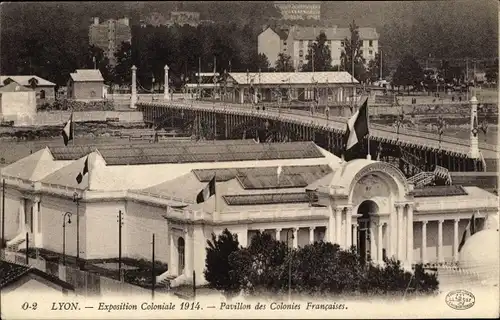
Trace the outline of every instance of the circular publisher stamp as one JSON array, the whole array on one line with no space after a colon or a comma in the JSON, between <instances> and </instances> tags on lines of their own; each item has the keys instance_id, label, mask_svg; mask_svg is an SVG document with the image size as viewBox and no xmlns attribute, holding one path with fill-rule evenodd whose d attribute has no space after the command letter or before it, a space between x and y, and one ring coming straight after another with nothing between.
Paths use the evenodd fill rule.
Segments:
<instances>
[{"instance_id":1,"label":"circular publisher stamp","mask_svg":"<svg viewBox=\"0 0 500 320\"><path fill-rule=\"evenodd\" d=\"M447 305L452 308L456 310L466 310L474 306L475 302L475 296L470 292L466 290L455 290L450 292L446 295L446 296L445 300Z\"/></svg>"}]
</instances>

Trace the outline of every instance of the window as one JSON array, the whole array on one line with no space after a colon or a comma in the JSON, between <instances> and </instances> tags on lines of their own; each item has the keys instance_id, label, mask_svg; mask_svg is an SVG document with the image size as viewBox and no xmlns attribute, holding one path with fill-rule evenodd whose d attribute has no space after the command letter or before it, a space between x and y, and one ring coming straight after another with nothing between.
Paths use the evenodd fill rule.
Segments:
<instances>
[{"instance_id":1,"label":"window","mask_svg":"<svg viewBox=\"0 0 500 320\"><path fill-rule=\"evenodd\" d=\"M373 51L371 50L369 50L369 55L372 55L373 53Z\"/></svg>"},{"instance_id":2,"label":"window","mask_svg":"<svg viewBox=\"0 0 500 320\"><path fill-rule=\"evenodd\" d=\"M345 47L345 45L344 41L341 41L341 47Z\"/></svg>"},{"instance_id":3,"label":"window","mask_svg":"<svg viewBox=\"0 0 500 320\"><path fill-rule=\"evenodd\" d=\"M300 50L299 52L299 56L302 57L303 57L303 50Z\"/></svg>"},{"instance_id":4,"label":"window","mask_svg":"<svg viewBox=\"0 0 500 320\"><path fill-rule=\"evenodd\" d=\"M283 43L284 46L287 46L287 42L285 40Z\"/></svg>"},{"instance_id":5,"label":"window","mask_svg":"<svg viewBox=\"0 0 500 320\"><path fill-rule=\"evenodd\" d=\"M305 41L301 40L299 42L299 47L303 48L302 47L304 46L304 42Z\"/></svg>"},{"instance_id":6,"label":"window","mask_svg":"<svg viewBox=\"0 0 500 320\"><path fill-rule=\"evenodd\" d=\"M369 47L373 47L373 40L369 40Z\"/></svg>"}]
</instances>

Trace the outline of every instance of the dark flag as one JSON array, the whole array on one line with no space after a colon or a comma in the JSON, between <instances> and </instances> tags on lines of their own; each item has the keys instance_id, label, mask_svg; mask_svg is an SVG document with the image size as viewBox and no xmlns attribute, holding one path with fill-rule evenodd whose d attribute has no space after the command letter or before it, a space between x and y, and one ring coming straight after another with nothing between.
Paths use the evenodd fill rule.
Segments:
<instances>
[{"instance_id":1,"label":"dark flag","mask_svg":"<svg viewBox=\"0 0 500 320\"><path fill-rule=\"evenodd\" d=\"M368 112L367 99L364 103L348 121L347 126L346 132L344 136L344 151L348 151L360 142L369 133L368 124Z\"/></svg>"},{"instance_id":2,"label":"dark flag","mask_svg":"<svg viewBox=\"0 0 500 320\"><path fill-rule=\"evenodd\" d=\"M465 230L464 231L461 241L459 245L458 249L459 253L467 239L477 232L476 226L475 215L476 214L473 214Z\"/></svg>"},{"instance_id":3,"label":"dark flag","mask_svg":"<svg viewBox=\"0 0 500 320\"><path fill-rule=\"evenodd\" d=\"M62 134L65 146L67 146L69 141L72 140L73 140L73 113L72 113L68 121L64 127L62 131Z\"/></svg>"},{"instance_id":4,"label":"dark flag","mask_svg":"<svg viewBox=\"0 0 500 320\"><path fill-rule=\"evenodd\" d=\"M88 167L88 155L86 159L85 158L84 166L82 172L78 173L77 177L76 178L77 183L80 184L82 181L84 176L89 172Z\"/></svg>"},{"instance_id":5,"label":"dark flag","mask_svg":"<svg viewBox=\"0 0 500 320\"><path fill-rule=\"evenodd\" d=\"M216 189L215 184L216 186L216 179L215 174L214 176L210 181L198 194L196 200L198 204L206 201L213 195L215 195Z\"/></svg>"}]
</instances>

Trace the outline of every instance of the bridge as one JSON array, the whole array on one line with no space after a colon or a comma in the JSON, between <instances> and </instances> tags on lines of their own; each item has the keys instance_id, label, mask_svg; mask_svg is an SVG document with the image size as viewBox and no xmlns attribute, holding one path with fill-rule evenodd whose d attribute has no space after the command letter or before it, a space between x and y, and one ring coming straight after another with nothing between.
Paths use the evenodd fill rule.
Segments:
<instances>
[{"instance_id":1,"label":"bridge","mask_svg":"<svg viewBox=\"0 0 500 320\"><path fill-rule=\"evenodd\" d=\"M264 108L250 105L196 101L162 101L158 102L137 102L137 109L143 112L145 122L156 129L171 127L180 127L193 133L193 135L207 139L238 139L253 138L261 142L312 141L338 156L342 154L342 142L346 127L347 117L328 117L322 114L313 114L307 111L268 107ZM369 142L371 158L392 163L400 168L408 178L424 172L432 172L439 166L455 172L485 171L497 157L497 146L480 142L480 158L470 157L470 141L406 128L398 128L370 123L370 137L362 142L366 151Z\"/></svg>"}]
</instances>

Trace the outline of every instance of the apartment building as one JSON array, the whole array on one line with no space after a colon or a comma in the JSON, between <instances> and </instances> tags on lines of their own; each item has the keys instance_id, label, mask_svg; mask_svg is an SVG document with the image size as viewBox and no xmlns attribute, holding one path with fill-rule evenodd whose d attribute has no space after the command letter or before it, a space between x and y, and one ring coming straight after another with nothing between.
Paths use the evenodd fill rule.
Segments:
<instances>
[{"instance_id":1,"label":"apartment building","mask_svg":"<svg viewBox=\"0 0 500 320\"><path fill-rule=\"evenodd\" d=\"M120 47L123 42L131 42L131 30L129 20L128 18L124 18L116 20L112 18L101 23L98 17L93 17L93 23L89 28L89 43L104 50L105 53L108 58L111 65L116 64L115 53Z\"/></svg>"},{"instance_id":2,"label":"apartment building","mask_svg":"<svg viewBox=\"0 0 500 320\"><path fill-rule=\"evenodd\" d=\"M321 32L324 32L327 38L327 43L331 50L332 66L340 65L340 59L344 46L345 38L350 39L350 32L349 28L338 28L337 26L323 27L311 27L293 26L288 28L268 27L258 36L258 52L264 54L268 59L273 67L278 59L278 53L283 53L291 56L294 68L298 70L307 62L306 58L309 44L313 43ZM379 35L375 28L365 27L358 29L360 38L362 42L361 48L363 57L367 63L374 58L379 49Z\"/></svg>"},{"instance_id":3,"label":"apartment building","mask_svg":"<svg viewBox=\"0 0 500 320\"><path fill-rule=\"evenodd\" d=\"M284 20L303 20L307 19L320 20L321 16L321 1L275 1L274 6L279 9Z\"/></svg>"}]
</instances>

